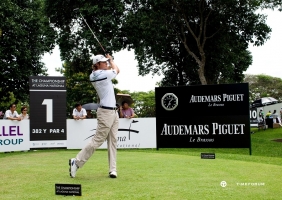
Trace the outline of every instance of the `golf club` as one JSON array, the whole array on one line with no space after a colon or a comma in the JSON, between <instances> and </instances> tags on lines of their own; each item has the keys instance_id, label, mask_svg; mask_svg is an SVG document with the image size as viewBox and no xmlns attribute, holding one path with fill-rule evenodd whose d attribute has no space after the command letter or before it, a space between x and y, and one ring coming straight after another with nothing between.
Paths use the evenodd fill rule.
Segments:
<instances>
[{"instance_id":1,"label":"golf club","mask_svg":"<svg viewBox=\"0 0 282 200\"><path fill-rule=\"evenodd\" d=\"M76 8L72 11L77 12L79 12L80 16L81 16L85 23L88 27L92 33L94 37L97 41L104 52L106 55L107 53L103 47L94 33L90 27L87 22L82 15L79 10L79 8Z\"/></svg>"}]
</instances>

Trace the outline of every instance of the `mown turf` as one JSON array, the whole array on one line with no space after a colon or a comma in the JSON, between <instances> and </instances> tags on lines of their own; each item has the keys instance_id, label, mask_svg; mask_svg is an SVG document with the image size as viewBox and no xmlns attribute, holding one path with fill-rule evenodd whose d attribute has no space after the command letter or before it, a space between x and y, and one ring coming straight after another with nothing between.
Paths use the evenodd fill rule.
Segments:
<instances>
[{"instance_id":1,"label":"mown turf","mask_svg":"<svg viewBox=\"0 0 282 200\"><path fill-rule=\"evenodd\" d=\"M282 144L271 140L282 137L282 129L272 129L265 131L259 131L252 135L252 154L250 157L248 149L144 149L118 150L118 179L110 179L108 175L107 150L97 150L83 168L78 170L77 177L73 179L69 177L68 168L68 159L76 155L79 150L44 150L25 152L18 152L6 154L0 152L0 166L1 170L0 177L1 182L0 193L0 199L64 199L68 198L93 199L192 199L281 199L282 193L282 183L281 179L282 171ZM67 197L55 195L55 183L82 184L82 197ZM216 153L216 159L200 159L200 152L212 152ZM227 187L219 186L222 181L226 181Z\"/></svg>"}]
</instances>

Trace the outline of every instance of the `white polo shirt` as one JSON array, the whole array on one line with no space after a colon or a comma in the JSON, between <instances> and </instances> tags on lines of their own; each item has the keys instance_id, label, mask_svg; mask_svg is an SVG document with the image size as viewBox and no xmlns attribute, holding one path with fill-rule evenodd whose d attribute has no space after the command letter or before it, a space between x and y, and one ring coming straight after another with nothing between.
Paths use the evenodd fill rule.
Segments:
<instances>
[{"instance_id":1,"label":"white polo shirt","mask_svg":"<svg viewBox=\"0 0 282 200\"><path fill-rule=\"evenodd\" d=\"M80 111L78 111L75 107L73 110L73 116L79 117L83 117L87 115L86 110L83 108L82 107Z\"/></svg>"},{"instance_id":2,"label":"white polo shirt","mask_svg":"<svg viewBox=\"0 0 282 200\"><path fill-rule=\"evenodd\" d=\"M90 80L93 86L96 90L100 99L100 105L103 106L112 107L116 107L116 102L113 85L111 80L115 78L117 74L118 73L114 70L95 70L97 71L93 71L90 75Z\"/></svg>"},{"instance_id":3,"label":"white polo shirt","mask_svg":"<svg viewBox=\"0 0 282 200\"><path fill-rule=\"evenodd\" d=\"M17 112L18 111L14 111L12 114L11 110L8 110L5 112L4 119L9 119L7 117L15 118L20 116L19 115Z\"/></svg>"}]
</instances>

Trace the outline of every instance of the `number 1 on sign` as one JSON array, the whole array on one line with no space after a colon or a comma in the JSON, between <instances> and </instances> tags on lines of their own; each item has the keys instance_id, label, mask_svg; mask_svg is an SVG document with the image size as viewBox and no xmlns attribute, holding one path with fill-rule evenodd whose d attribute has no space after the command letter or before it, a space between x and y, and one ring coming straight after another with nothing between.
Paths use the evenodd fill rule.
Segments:
<instances>
[{"instance_id":1,"label":"number 1 on sign","mask_svg":"<svg viewBox=\"0 0 282 200\"><path fill-rule=\"evenodd\" d=\"M46 119L47 123L52 123L53 121L53 99L44 99L42 103L42 105L46 105Z\"/></svg>"}]
</instances>

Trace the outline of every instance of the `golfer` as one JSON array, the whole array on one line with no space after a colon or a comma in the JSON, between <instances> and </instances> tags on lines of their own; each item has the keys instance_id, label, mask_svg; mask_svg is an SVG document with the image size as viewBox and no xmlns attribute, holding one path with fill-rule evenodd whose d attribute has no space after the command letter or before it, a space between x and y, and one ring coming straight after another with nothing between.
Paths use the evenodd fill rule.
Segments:
<instances>
[{"instance_id":1,"label":"golfer","mask_svg":"<svg viewBox=\"0 0 282 200\"><path fill-rule=\"evenodd\" d=\"M74 178L78 169L82 167L92 155L98 147L99 147L107 140L108 151L109 173L109 178L116 178L117 176L116 160L117 148L117 138L118 124L119 120L116 106L116 102L112 80L119 73L119 69L112 59L112 57L107 53L106 57L102 55L98 55L94 57L92 66L93 70L90 76L90 80L97 92L100 100L100 106L97 111L97 123L98 121L96 132L91 141L78 153L76 157L69 160L70 169L69 169L71 178Z\"/></svg>"}]
</instances>

